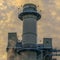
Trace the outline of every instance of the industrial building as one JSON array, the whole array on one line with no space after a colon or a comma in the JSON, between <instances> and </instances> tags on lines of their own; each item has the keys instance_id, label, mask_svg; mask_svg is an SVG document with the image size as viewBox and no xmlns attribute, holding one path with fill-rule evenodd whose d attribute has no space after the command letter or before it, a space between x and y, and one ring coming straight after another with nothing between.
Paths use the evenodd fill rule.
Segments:
<instances>
[{"instance_id":1,"label":"industrial building","mask_svg":"<svg viewBox=\"0 0 60 60\"><path fill-rule=\"evenodd\" d=\"M55 60L53 59L52 58L52 54L53 56L52 52L60 51L60 50L57 50L53 49L52 44L52 38L43 38L43 44L37 44L37 23L40 18L41 18L41 14L38 13L37 8L35 4L27 3L29 4L25 4L23 7L23 12L21 12L18 16L19 19L23 21L23 28L22 41L19 42L17 37L17 33L15 33L9 32L8 35L8 40L7 53L8 55L7 60Z\"/></svg>"}]
</instances>

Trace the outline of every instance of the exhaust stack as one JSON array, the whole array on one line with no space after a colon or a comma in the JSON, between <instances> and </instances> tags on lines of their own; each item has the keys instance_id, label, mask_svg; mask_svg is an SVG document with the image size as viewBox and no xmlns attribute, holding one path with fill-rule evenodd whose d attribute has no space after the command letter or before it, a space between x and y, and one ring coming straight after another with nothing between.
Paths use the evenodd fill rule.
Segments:
<instances>
[{"instance_id":1,"label":"exhaust stack","mask_svg":"<svg viewBox=\"0 0 60 60\"><path fill-rule=\"evenodd\" d=\"M19 14L19 20L20 18L23 22L23 33L22 37L23 35L22 39L22 43L26 48L27 46L26 47L27 43L29 45L33 45L37 43L37 29L36 31L37 27L37 19L38 21L41 17L42 16L38 13L36 7L37 9L36 5L32 4L25 4L23 7L23 12Z\"/></svg>"},{"instance_id":2,"label":"exhaust stack","mask_svg":"<svg viewBox=\"0 0 60 60\"><path fill-rule=\"evenodd\" d=\"M37 9L36 9L37 8L36 5L33 4L26 4L23 6L23 12L19 14L19 19L21 19L23 21L23 35L22 35L22 46L23 46L23 48L26 48L24 49L25 51L23 51L21 53L22 54L22 60L37 60L37 54L35 49L36 49L36 44L37 44L37 30L36 29L37 29L37 22L41 18L41 15L37 12ZM34 49L33 49L34 48ZM26 50L25 49L26 49Z\"/></svg>"}]
</instances>

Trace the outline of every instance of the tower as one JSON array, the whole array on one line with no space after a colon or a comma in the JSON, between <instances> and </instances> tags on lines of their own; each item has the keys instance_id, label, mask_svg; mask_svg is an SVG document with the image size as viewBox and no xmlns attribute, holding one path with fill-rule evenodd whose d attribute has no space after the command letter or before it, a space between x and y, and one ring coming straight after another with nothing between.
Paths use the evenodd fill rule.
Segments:
<instances>
[{"instance_id":1,"label":"tower","mask_svg":"<svg viewBox=\"0 0 60 60\"><path fill-rule=\"evenodd\" d=\"M43 41L44 50L43 55L44 60L52 60L52 55L51 57L52 51L51 53L52 47L52 38L44 38ZM49 56L49 54L50 54L50 55Z\"/></svg>"},{"instance_id":2,"label":"tower","mask_svg":"<svg viewBox=\"0 0 60 60\"><path fill-rule=\"evenodd\" d=\"M23 7L23 12L20 13L18 17L19 17L19 20L20 18L23 22L23 29L22 42L22 48L25 49L25 50L21 52L22 56L22 60L37 60L37 54L35 48L36 50L37 40L37 29L36 31L37 27L37 22L41 17L42 16L38 13L36 7L37 9L36 5L32 4L28 3L30 4L25 4Z\"/></svg>"},{"instance_id":3,"label":"tower","mask_svg":"<svg viewBox=\"0 0 60 60\"><path fill-rule=\"evenodd\" d=\"M35 4L27 3L29 4L25 4L23 7L23 12L21 12L18 16L18 17L22 22L23 20L23 28L22 41L20 42L18 42L17 34L15 33L8 33L8 45L7 49L8 55L8 60L52 60L52 55L51 57L52 49L52 38L44 38L43 40L43 44L37 44L37 22L41 17L41 15L37 12L37 8Z\"/></svg>"},{"instance_id":4,"label":"tower","mask_svg":"<svg viewBox=\"0 0 60 60\"><path fill-rule=\"evenodd\" d=\"M17 40L17 35L14 31L14 33L8 33L8 40L7 53L7 60L15 60L15 55L14 48L17 48L15 46L17 42L18 38Z\"/></svg>"}]
</instances>

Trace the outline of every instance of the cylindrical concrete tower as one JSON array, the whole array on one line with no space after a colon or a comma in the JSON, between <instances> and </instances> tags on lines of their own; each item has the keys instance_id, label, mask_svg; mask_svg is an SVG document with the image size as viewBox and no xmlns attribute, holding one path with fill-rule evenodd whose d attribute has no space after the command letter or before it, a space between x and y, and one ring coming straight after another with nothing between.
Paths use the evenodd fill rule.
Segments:
<instances>
[{"instance_id":1,"label":"cylindrical concrete tower","mask_svg":"<svg viewBox=\"0 0 60 60\"><path fill-rule=\"evenodd\" d=\"M23 48L27 48L28 50L29 46L31 48L35 48L37 43L37 29L36 31L37 27L37 19L38 21L41 17L42 16L38 13L36 7L37 9L36 5L29 3L30 4L25 4L23 7L23 12L20 13L18 17L19 17L19 20L20 18L23 22L23 33L22 37L23 35L22 40L22 44ZM24 50L26 51L23 51L21 52L22 56L22 60L37 60L37 56L36 51Z\"/></svg>"},{"instance_id":2,"label":"cylindrical concrete tower","mask_svg":"<svg viewBox=\"0 0 60 60\"><path fill-rule=\"evenodd\" d=\"M36 41L37 37L37 29L36 31L37 27L36 28L37 24L36 26L37 23L36 23L39 18L40 20L40 16L41 17L39 13L37 13L36 6L37 5L31 4L25 4L23 7L23 12L19 14L19 17L22 21L23 19L23 31L22 44L25 46L27 43L28 45L31 44L29 45L36 44L37 40Z\"/></svg>"}]
</instances>

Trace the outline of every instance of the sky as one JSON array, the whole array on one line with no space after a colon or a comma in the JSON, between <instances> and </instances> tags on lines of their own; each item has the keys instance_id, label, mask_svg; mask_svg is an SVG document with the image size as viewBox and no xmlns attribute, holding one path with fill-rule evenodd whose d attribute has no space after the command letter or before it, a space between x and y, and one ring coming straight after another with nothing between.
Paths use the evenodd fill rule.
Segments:
<instances>
[{"instance_id":1,"label":"sky","mask_svg":"<svg viewBox=\"0 0 60 60\"><path fill-rule=\"evenodd\" d=\"M60 45L59 47L60 43L60 0L0 0L0 60L7 60L7 54L6 49L8 42L7 44L8 40L8 33L11 32L17 32L18 39L21 40L22 40L22 34L23 30L22 32L23 26L22 28L23 22L19 19L18 18L18 14L22 12L23 7L22 6L27 3L31 3L36 4L38 12L40 13L42 17L41 18L37 23L37 35L38 35L37 39L37 43L42 43L43 42L43 38L52 38L53 42L52 40L53 44L53 48L55 48L60 49ZM58 60L60 59L60 57L56 57L57 59Z\"/></svg>"}]
</instances>

